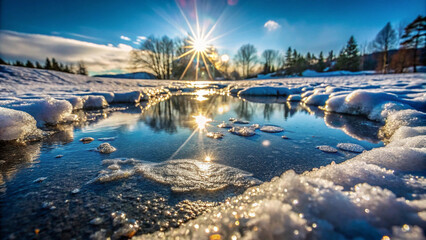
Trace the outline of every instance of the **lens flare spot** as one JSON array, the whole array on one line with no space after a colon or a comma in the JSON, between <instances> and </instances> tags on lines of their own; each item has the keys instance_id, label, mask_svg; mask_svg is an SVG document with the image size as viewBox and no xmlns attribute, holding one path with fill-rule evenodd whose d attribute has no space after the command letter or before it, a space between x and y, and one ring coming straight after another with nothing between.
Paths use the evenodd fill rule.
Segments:
<instances>
[{"instance_id":1,"label":"lens flare spot","mask_svg":"<svg viewBox=\"0 0 426 240\"><path fill-rule=\"evenodd\" d=\"M262 143L263 146L266 147L270 146L271 142L268 140L264 140Z\"/></svg>"}]
</instances>

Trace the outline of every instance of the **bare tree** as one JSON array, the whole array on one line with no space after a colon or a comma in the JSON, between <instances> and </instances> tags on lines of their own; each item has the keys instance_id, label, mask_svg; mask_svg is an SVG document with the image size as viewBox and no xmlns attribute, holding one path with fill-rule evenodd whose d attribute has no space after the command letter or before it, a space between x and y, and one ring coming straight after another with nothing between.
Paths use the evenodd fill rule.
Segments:
<instances>
[{"instance_id":1,"label":"bare tree","mask_svg":"<svg viewBox=\"0 0 426 240\"><path fill-rule=\"evenodd\" d=\"M146 41L144 41L139 50L133 50L131 53L131 60L135 68L141 68L149 71L153 73L159 79L170 79L172 75L173 68L174 54L174 41L165 35L161 38L157 38L151 35Z\"/></svg>"},{"instance_id":2,"label":"bare tree","mask_svg":"<svg viewBox=\"0 0 426 240\"><path fill-rule=\"evenodd\" d=\"M383 53L382 54L381 61L379 61L379 68L382 73L387 73L388 71L388 51L396 45L398 39L395 31L392 27L390 23L388 22L382 30L377 34L375 39L373 42L373 46L375 50L375 51Z\"/></svg>"},{"instance_id":3,"label":"bare tree","mask_svg":"<svg viewBox=\"0 0 426 240\"><path fill-rule=\"evenodd\" d=\"M257 60L257 51L255 47L253 45L249 44L244 44L246 45L241 46L238 51L235 57L235 63L242 68L242 74L244 78L245 78L249 77Z\"/></svg>"},{"instance_id":4,"label":"bare tree","mask_svg":"<svg viewBox=\"0 0 426 240\"><path fill-rule=\"evenodd\" d=\"M264 73L269 73L274 71L275 69L275 63L278 57L279 53L279 52L275 50L267 49L262 53L262 57L264 61Z\"/></svg>"}]
</instances>

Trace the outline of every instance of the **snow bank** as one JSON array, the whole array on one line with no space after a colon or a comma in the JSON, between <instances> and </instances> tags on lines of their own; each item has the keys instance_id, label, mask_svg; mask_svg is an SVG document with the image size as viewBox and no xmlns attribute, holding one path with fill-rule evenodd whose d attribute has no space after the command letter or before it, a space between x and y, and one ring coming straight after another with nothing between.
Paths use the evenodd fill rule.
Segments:
<instances>
[{"instance_id":1,"label":"snow bank","mask_svg":"<svg viewBox=\"0 0 426 240\"><path fill-rule=\"evenodd\" d=\"M73 113L72 115L73 105L66 100L60 100L48 97L44 99L32 99L16 102L12 104L6 106L6 107L26 112L35 118L39 127L45 124L56 124L61 122L65 122L74 121L78 119Z\"/></svg>"},{"instance_id":2,"label":"snow bank","mask_svg":"<svg viewBox=\"0 0 426 240\"><path fill-rule=\"evenodd\" d=\"M289 95L287 99L287 101L301 101L302 98L300 94L295 95L293 94L291 95Z\"/></svg>"},{"instance_id":3,"label":"snow bank","mask_svg":"<svg viewBox=\"0 0 426 240\"><path fill-rule=\"evenodd\" d=\"M143 98L143 95L141 91L134 91L130 92L126 92L114 93L115 95L113 101L113 103L136 103L140 102L141 98Z\"/></svg>"},{"instance_id":4,"label":"snow bank","mask_svg":"<svg viewBox=\"0 0 426 240\"><path fill-rule=\"evenodd\" d=\"M84 99L82 97L78 96L73 96L75 97L71 97L67 99L66 100L71 103L71 104L73 108L73 110L78 110L83 109L84 105Z\"/></svg>"},{"instance_id":5,"label":"snow bank","mask_svg":"<svg viewBox=\"0 0 426 240\"><path fill-rule=\"evenodd\" d=\"M318 106L324 106L329 97L329 94L313 94L308 97L303 99L302 101L306 104Z\"/></svg>"},{"instance_id":6,"label":"snow bank","mask_svg":"<svg viewBox=\"0 0 426 240\"><path fill-rule=\"evenodd\" d=\"M99 95L100 96L95 96L89 95L91 96L84 96L83 99L83 108L88 110L91 109L99 109L108 107L108 103L105 98L106 97Z\"/></svg>"},{"instance_id":7,"label":"snow bank","mask_svg":"<svg viewBox=\"0 0 426 240\"><path fill-rule=\"evenodd\" d=\"M115 97L115 94L111 92L93 92L87 95L99 96L103 96L107 102L108 103L112 103Z\"/></svg>"},{"instance_id":8,"label":"snow bank","mask_svg":"<svg viewBox=\"0 0 426 240\"><path fill-rule=\"evenodd\" d=\"M36 125L36 120L32 116L27 113L20 111L10 109L6 108L0 107L0 140L5 141L18 140L22 140L26 137L30 135L34 134L38 131Z\"/></svg>"},{"instance_id":9,"label":"snow bank","mask_svg":"<svg viewBox=\"0 0 426 240\"><path fill-rule=\"evenodd\" d=\"M342 95L336 96L331 98L325 102L325 110L327 111L357 115L363 115L367 117L372 120L376 120L380 121L385 119L388 113L398 110L410 108L409 106L404 104L398 96L394 94L385 93L381 92L373 92L362 90L356 90L347 95Z\"/></svg>"},{"instance_id":10,"label":"snow bank","mask_svg":"<svg viewBox=\"0 0 426 240\"><path fill-rule=\"evenodd\" d=\"M238 92L238 95L243 96L278 96L289 95L292 93L291 92L288 88L284 87L280 87L262 86L257 86L253 87L249 87L242 90Z\"/></svg>"}]
</instances>

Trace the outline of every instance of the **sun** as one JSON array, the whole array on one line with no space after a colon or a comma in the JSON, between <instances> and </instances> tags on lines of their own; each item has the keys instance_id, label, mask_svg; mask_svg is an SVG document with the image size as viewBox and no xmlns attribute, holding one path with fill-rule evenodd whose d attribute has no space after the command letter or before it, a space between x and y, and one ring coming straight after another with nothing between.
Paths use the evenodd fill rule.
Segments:
<instances>
[{"instance_id":1,"label":"sun","mask_svg":"<svg viewBox=\"0 0 426 240\"><path fill-rule=\"evenodd\" d=\"M189 28L190 32L186 41L188 45L184 47L189 50L179 56L178 59L188 55L192 55L187 65L180 78L182 80L189 68L194 62L194 58L196 63L195 74L195 80L198 80L198 71L200 66L200 62L203 61L206 70L210 79L213 80L212 76L210 72L209 67L207 67L209 61L214 69L215 65L212 59L212 53L213 51L212 42L219 37L212 38L211 35L214 30L216 26L217 22L208 30L200 26L198 15L196 7L195 6L196 27L194 28L192 27L187 18L181 9L182 16L183 16Z\"/></svg>"},{"instance_id":2,"label":"sun","mask_svg":"<svg viewBox=\"0 0 426 240\"><path fill-rule=\"evenodd\" d=\"M196 52L201 52L205 53L207 51L208 45L206 40L204 39L196 39L194 40L196 41L192 42L193 50L194 48ZM190 42L191 44L191 41Z\"/></svg>"}]
</instances>

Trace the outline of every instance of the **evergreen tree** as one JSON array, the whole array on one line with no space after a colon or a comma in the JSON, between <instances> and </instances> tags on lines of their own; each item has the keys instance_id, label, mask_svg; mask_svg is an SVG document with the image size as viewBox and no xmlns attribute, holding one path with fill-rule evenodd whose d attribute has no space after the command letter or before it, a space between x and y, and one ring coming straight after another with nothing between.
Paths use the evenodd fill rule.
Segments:
<instances>
[{"instance_id":1,"label":"evergreen tree","mask_svg":"<svg viewBox=\"0 0 426 240\"><path fill-rule=\"evenodd\" d=\"M306 55L306 60L308 64L311 64L312 60L312 57L309 51Z\"/></svg>"},{"instance_id":2,"label":"evergreen tree","mask_svg":"<svg viewBox=\"0 0 426 240\"><path fill-rule=\"evenodd\" d=\"M51 64L52 70L59 71L61 70L59 66L59 64L54 57L53 59L52 57Z\"/></svg>"},{"instance_id":3,"label":"evergreen tree","mask_svg":"<svg viewBox=\"0 0 426 240\"><path fill-rule=\"evenodd\" d=\"M334 53L332 49L328 54L327 61L329 63L331 63L334 59Z\"/></svg>"},{"instance_id":4,"label":"evergreen tree","mask_svg":"<svg viewBox=\"0 0 426 240\"><path fill-rule=\"evenodd\" d=\"M290 46L287 50L285 57L285 61L286 65L285 63L286 68L292 67L291 66L293 60L292 57L292 49Z\"/></svg>"},{"instance_id":5,"label":"evergreen tree","mask_svg":"<svg viewBox=\"0 0 426 240\"><path fill-rule=\"evenodd\" d=\"M43 69L43 68L39 62L37 60L36 63L35 67L38 69Z\"/></svg>"},{"instance_id":6,"label":"evergreen tree","mask_svg":"<svg viewBox=\"0 0 426 240\"><path fill-rule=\"evenodd\" d=\"M337 69L341 70L358 71L360 66L360 58L357 44L353 36L351 36L345 48L342 49L337 60L336 67Z\"/></svg>"},{"instance_id":7,"label":"evergreen tree","mask_svg":"<svg viewBox=\"0 0 426 240\"><path fill-rule=\"evenodd\" d=\"M407 49L411 48L414 49L413 60L412 59L413 67L413 71L417 73L417 49L422 46L425 47L426 43L426 17L418 16L416 19L405 27L403 36L402 37L403 41L401 44L403 48Z\"/></svg>"},{"instance_id":8,"label":"evergreen tree","mask_svg":"<svg viewBox=\"0 0 426 240\"><path fill-rule=\"evenodd\" d=\"M45 65L44 64L44 69L51 70L52 69L52 65L50 60L48 59L50 58L46 58Z\"/></svg>"},{"instance_id":9,"label":"evergreen tree","mask_svg":"<svg viewBox=\"0 0 426 240\"><path fill-rule=\"evenodd\" d=\"M81 61L78 63L77 70L77 74L84 75L88 75L87 68L86 69L85 65L83 61Z\"/></svg>"},{"instance_id":10,"label":"evergreen tree","mask_svg":"<svg viewBox=\"0 0 426 240\"><path fill-rule=\"evenodd\" d=\"M24 63L18 60L12 65L17 66L25 67L23 66L25 66Z\"/></svg>"},{"instance_id":11,"label":"evergreen tree","mask_svg":"<svg viewBox=\"0 0 426 240\"><path fill-rule=\"evenodd\" d=\"M5 62L1 57L0 60L0 64L6 65L10 65L6 62Z\"/></svg>"},{"instance_id":12,"label":"evergreen tree","mask_svg":"<svg viewBox=\"0 0 426 240\"><path fill-rule=\"evenodd\" d=\"M69 64L66 64L63 69L63 71L67 73L71 73L71 71L68 65Z\"/></svg>"},{"instance_id":13,"label":"evergreen tree","mask_svg":"<svg viewBox=\"0 0 426 240\"><path fill-rule=\"evenodd\" d=\"M292 59L293 57L293 62L291 63L295 64L299 56L295 48L293 51L293 55Z\"/></svg>"},{"instance_id":14,"label":"evergreen tree","mask_svg":"<svg viewBox=\"0 0 426 240\"><path fill-rule=\"evenodd\" d=\"M317 71L322 72L323 72L323 71L325 68L325 64L322 50L319 55L317 66Z\"/></svg>"},{"instance_id":15,"label":"evergreen tree","mask_svg":"<svg viewBox=\"0 0 426 240\"><path fill-rule=\"evenodd\" d=\"M34 66L32 62L28 60L27 61L25 65L26 67L30 68L34 68Z\"/></svg>"}]
</instances>

